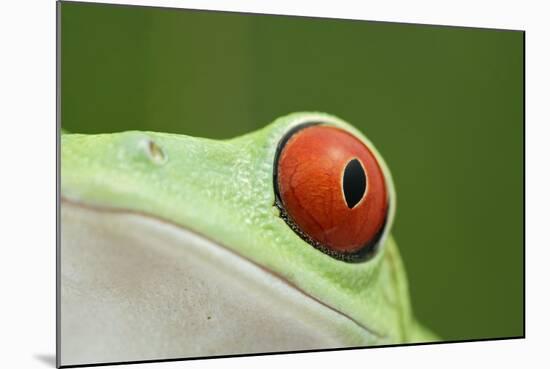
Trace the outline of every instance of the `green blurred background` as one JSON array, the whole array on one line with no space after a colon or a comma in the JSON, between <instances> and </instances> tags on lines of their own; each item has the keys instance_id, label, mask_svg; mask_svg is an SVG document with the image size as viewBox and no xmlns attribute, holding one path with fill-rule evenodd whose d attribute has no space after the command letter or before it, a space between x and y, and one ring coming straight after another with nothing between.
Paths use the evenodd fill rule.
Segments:
<instances>
[{"instance_id":1,"label":"green blurred background","mask_svg":"<svg viewBox=\"0 0 550 369\"><path fill-rule=\"evenodd\" d=\"M397 215L394 230L407 269L414 310L419 319L446 340L523 336L523 32L275 16L71 3L61 3L61 123L70 132L93 133L127 130L153 130L216 138L228 138L254 130L289 112L315 110L335 114L357 126L372 140L384 156L394 175L398 197Z\"/></svg>"}]
</instances>

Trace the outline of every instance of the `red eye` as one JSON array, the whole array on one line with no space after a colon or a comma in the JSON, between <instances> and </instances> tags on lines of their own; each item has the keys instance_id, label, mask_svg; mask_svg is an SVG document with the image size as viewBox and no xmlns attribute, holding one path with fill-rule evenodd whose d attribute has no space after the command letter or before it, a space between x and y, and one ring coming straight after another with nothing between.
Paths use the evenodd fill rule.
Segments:
<instances>
[{"instance_id":1,"label":"red eye","mask_svg":"<svg viewBox=\"0 0 550 369\"><path fill-rule=\"evenodd\" d=\"M282 211L282 216L293 229L305 240L322 251L336 258L348 261L360 261L365 259L374 249L384 229L388 207L388 195L383 173L374 155L362 142L346 131L334 127L318 125L309 125L289 133L281 142L276 162L275 184L278 204Z\"/></svg>"}]
</instances>

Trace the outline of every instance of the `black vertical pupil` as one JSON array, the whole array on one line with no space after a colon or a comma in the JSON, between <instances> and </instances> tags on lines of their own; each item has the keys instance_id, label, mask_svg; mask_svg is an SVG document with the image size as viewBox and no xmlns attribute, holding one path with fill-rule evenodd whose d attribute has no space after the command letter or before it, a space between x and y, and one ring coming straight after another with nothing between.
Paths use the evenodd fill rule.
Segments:
<instances>
[{"instance_id":1,"label":"black vertical pupil","mask_svg":"<svg viewBox=\"0 0 550 369\"><path fill-rule=\"evenodd\" d=\"M343 177L343 190L347 206L351 209L361 200L365 192L366 186L366 176L363 168L358 159L352 159L346 166Z\"/></svg>"}]
</instances>

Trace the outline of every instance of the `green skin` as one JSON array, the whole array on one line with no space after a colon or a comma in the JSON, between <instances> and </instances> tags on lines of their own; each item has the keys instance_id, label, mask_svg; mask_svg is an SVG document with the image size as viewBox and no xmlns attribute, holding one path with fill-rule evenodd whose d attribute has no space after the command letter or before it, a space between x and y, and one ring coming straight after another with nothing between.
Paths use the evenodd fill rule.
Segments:
<instances>
[{"instance_id":1,"label":"green skin","mask_svg":"<svg viewBox=\"0 0 550 369\"><path fill-rule=\"evenodd\" d=\"M164 133L131 131L119 133L91 135L63 133L61 147L61 191L63 199L90 205L131 211L166 220L197 233L249 260L289 282L289 288L296 288L357 322L376 335L371 344L385 344L434 341L436 337L418 324L412 315L406 278L396 244L389 234L395 211L395 194L391 176L383 160L364 135L347 123L335 117L320 113L295 113L278 119L260 130L228 140L216 140ZM336 126L350 132L368 145L376 155L386 176L390 194L389 220L377 253L366 262L352 263L337 260L319 251L301 239L282 219L276 206L273 184L273 165L278 143L288 130L297 125L313 121Z\"/></svg>"}]
</instances>

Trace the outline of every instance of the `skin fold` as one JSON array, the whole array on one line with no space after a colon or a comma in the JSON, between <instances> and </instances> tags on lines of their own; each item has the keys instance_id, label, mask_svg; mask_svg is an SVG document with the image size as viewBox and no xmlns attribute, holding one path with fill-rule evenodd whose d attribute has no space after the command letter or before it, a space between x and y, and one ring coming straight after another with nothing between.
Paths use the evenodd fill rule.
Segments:
<instances>
[{"instance_id":1,"label":"skin fold","mask_svg":"<svg viewBox=\"0 0 550 369\"><path fill-rule=\"evenodd\" d=\"M272 326L300 327L312 338L317 334L327 339L304 349L335 347L364 346L433 341L436 337L417 323L412 314L405 272L396 244L390 234L395 208L395 192L390 172L379 153L363 134L341 119L322 113L294 113L279 119L257 131L228 140L216 140L164 133L131 131L118 133L90 135L63 133L61 139L62 261L61 265L62 303L62 342L75 342L65 354L66 364L77 363L101 356L100 361L155 359L155 355L170 355L174 357L220 355L253 352L291 350L288 332L281 330L280 338L267 334L264 328L281 318L282 322ZM387 226L381 238L381 245L373 257L361 263L350 263L335 259L319 251L297 236L279 215L273 188L273 167L278 143L289 129L310 121L342 128L366 143L376 156L386 178L390 198ZM109 314L93 301L108 300L117 308L124 305L114 291L124 294L123 287L114 285L116 278L100 280L94 277L95 270L78 267L79 263L94 265L106 275L115 270L134 268L128 258L120 257L121 252L135 253L140 244L140 256L150 251L152 256L138 262L153 269L155 260L169 260L178 278L168 285L162 306L173 304L190 314L162 312L162 316L174 320L176 325L208 307L214 309L217 302L210 290L230 276L232 283L226 288L251 292L238 309L227 299L217 307L220 317L240 315L243 323L230 327L212 324L193 333L195 340L213 342L208 332L219 330L218 341L202 350L179 337L187 335L184 330L169 333L170 339L177 343L167 351L157 348L143 357L136 357L155 337L140 346L131 342L112 353L108 344L95 351L91 349L97 341L80 339L80 332L90 332L78 318L78 312L88 309L90 318L101 316L100 324L110 324L113 328L109 334L121 336L127 327L141 326L138 300L151 295L147 303L159 304L158 289L162 281L143 290L141 295L123 297L125 306L135 306L133 312L105 318ZM202 266L194 276L209 275L205 268L228 270L206 287L185 286L209 298L201 307L178 300L178 280L186 280L185 269L177 264L179 259L190 264L195 256ZM249 344L234 347L228 344L243 334L238 327L251 331L258 330ZM258 304L254 317L265 312L265 321L249 326L252 316L246 308L259 301L271 301L264 305ZM148 334L169 329L160 322L148 328ZM128 235L119 251L114 240L124 236L125 231ZM83 245L97 251L82 259ZM111 252L114 257L102 263L102 256ZM73 314L63 323L63 309ZM155 247L155 239L167 247ZM153 234L157 235L148 243L144 241ZM211 250L212 254L203 255L201 250ZM123 274L119 283L127 283ZM80 299L83 290L90 292Z\"/></svg>"}]
</instances>

